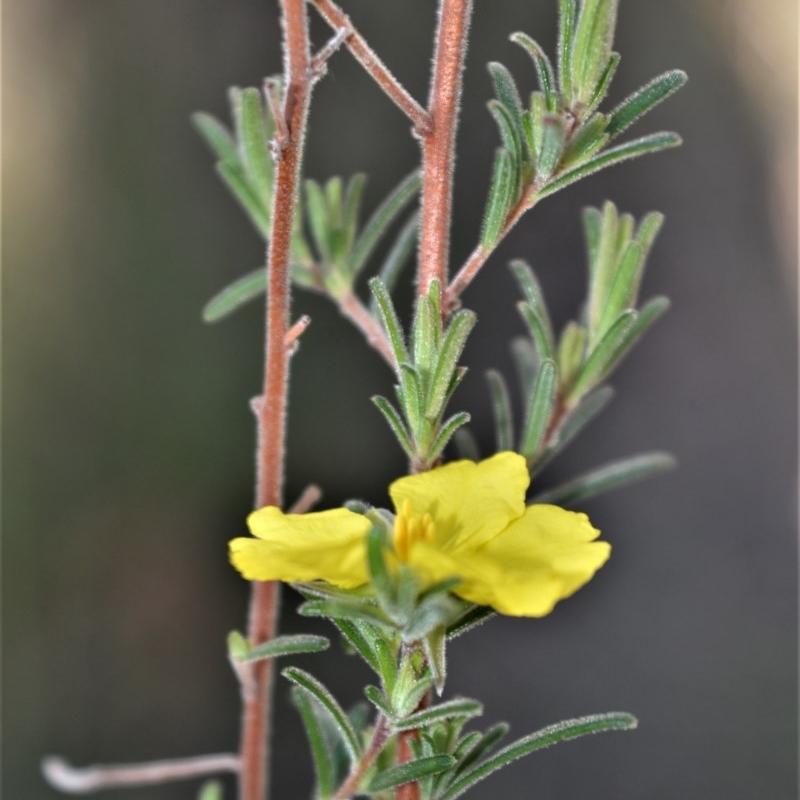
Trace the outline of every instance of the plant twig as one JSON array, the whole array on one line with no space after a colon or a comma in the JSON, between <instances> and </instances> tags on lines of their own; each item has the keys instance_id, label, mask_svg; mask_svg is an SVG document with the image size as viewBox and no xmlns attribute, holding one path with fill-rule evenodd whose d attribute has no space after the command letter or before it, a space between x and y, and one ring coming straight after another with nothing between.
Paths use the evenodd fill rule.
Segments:
<instances>
[{"instance_id":1,"label":"plant twig","mask_svg":"<svg viewBox=\"0 0 800 800\"><path fill-rule=\"evenodd\" d=\"M256 507L281 506L283 490L289 355L286 343L289 326L290 294L289 270L294 215L308 108L313 81L310 65L307 19L304 0L280 0L284 30L285 86L284 104L281 113L288 137L276 163L271 232L267 261L268 278L264 383L263 396L257 406L258 449L257 454ZM274 660L268 659L252 664L252 691L243 695L240 792L240 800L263 800L267 797L269 748ZM248 639L254 646L272 639L276 633L279 599L279 584L275 582L253 582L248 627Z\"/></svg>"},{"instance_id":2,"label":"plant twig","mask_svg":"<svg viewBox=\"0 0 800 800\"><path fill-rule=\"evenodd\" d=\"M390 343L384 331L361 302L354 294L350 293L338 300L338 307L343 316L347 317L364 335L369 345L373 347L384 359L394 369L394 358Z\"/></svg>"},{"instance_id":3,"label":"plant twig","mask_svg":"<svg viewBox=\"0 0 800 800\"><path fill-rule=\"evenodd\" d=\"M524 193L517 204L510 210L496 243L489 249L485 248L480 244L475 248L465 263L448 286L444 294L442 304L443 312L447 315L457 309L460 304L460 296L472 281L498 245L522 217L535 203L534 194L530 191Z\"/></svg>"},{"instance_id":4,"label":"plant twig","mask_svg":"<svg viewBox=\"0 0 800 800\"><path fill-rule=\"evenodd\" d=\"M163 760L134 764L99 765L77 769L60 757L46 757L42 763L42 771L50 785L65 793L84 794L110 788L149 785L170 781L187 779L224 772L239 772L241 761L236 754L214 754L181 759Z\"/></svg>"},{"instance_id":5,"label":"plant twig","mask_svg":"<svg viewBox=\"0 0 800 800\"><path fill-rule=\"evenodd\" d=\"M431 131L431 119L427 112L405 89L392 74L353 26L348 15L331 0L309 0L333 29L348 29L349 33L345 40L345 45L387 95L407 116L413 123L417 135L424 136Z\"/></svg>"},{"instance_id":6,"label":"plant twig","mask_svg":"<svg viewBox=\"0 0 800 800\"><path fill-rule=\"evenodd\" d=\"M421 199L419 257L417 277L417 296L427 294L431 281L438 280L442 288L447 285L449 242L451 219L452 189L456 131L463 78L463 65L467 42L467 36L472 9L472 0L441 0L428 110L433 124L433 131L423 139L423 181Z\"/></svg>"},{"instance_id":7,"label":"plant twig","mask_svg":"<svg viewBox=\"0 0 800 800\"><path fill-rule=\"evenodd\" d=\"M360 760L353 768L345 781L334 796L332 800L348 800L357 790L361 781L384 747L390 735L390 726L385 716L381 714L378 718L370 743Z\"/></svg>"}]
</instances>

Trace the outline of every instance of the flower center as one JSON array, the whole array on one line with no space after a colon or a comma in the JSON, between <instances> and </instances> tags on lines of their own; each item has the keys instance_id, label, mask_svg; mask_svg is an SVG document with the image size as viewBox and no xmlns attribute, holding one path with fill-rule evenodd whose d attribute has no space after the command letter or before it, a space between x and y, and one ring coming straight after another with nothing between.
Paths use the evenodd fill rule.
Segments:
<instances>
[{"instance_id":1,"label":"flower center","mask_svg":"<svg viewBox=\"0 0 800 800\"><path fill-rule=\"evenodd\" d=\"M399 559L407 562L412 546L417 542L422 541L431 542L435 539L436 529L435 524L430 514L426 512L422 517L415 515L410 499L405 499L395 518L393 533L394 548Z\"/></svg>"}]
</instances>

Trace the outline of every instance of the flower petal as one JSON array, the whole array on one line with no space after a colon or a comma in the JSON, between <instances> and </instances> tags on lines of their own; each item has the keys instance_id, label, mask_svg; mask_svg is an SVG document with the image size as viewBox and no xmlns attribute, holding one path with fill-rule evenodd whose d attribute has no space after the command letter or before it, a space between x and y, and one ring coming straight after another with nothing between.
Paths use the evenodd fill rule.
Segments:
<instances>
[{"instance_id":1,"label":"flower petal","mask_svg":"<svg viewBox=\"0 0 800 800\"><path fill-rule=\"evenodd\" d=\"M247 580L279 580L287 582L306 581L321 579L345 589L367 583L366 540L371 524L365 517L344 509L338 509L298 515L284 513L276 507L266 507L252 513L248 518L248 526L256 538L236 538L229 543L231 562Z\"/></svg>"},{"instance_id":2,"label":"flower petal","mask_svg":"<svg viewBox=\"0 0 800 800\"><path fill-rule=\"evenodd\" d=\"M592 526L585 514L575 513L550 505L532 505L526 509L525 514L475 554L475 566L485 559L487 576L501 574L501 579L465 587L470 594L462 594L466 599L491 606L502 613L518 616L544 616L552 610L556 602L571 595L587 582L609 557L611 548L607 542L596 542L599 531Z\"/></svg>"},{"instance_id":3,"label":"flower petal","mask_svg":"<svg viewBox=\"0 0 800 800\"><path fill-rule=\"evenodd\" d=\"M436 546L449 551L467 545L471 548L476 548L496 535L525 512L524 496L530 481L525 460L521 455L509 452L503 452L481 462L457 461L429 471L399 479L390 486L390 494L397 510L401 509L404 500L410 500L415 515L421 517L426 513L430 514L436 525Z\"/></svg>"}]
</instances>

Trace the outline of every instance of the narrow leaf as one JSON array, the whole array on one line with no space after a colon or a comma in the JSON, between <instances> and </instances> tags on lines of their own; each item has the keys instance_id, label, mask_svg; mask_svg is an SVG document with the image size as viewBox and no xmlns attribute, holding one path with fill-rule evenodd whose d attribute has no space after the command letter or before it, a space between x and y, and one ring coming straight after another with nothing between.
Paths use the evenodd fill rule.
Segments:
<instances>
[{"instance_id":1,"label":"narrow leaf","mask_svg":"<svg viewBox=\"0 0 800 800\"><path fill-rule=\"evenodd\" d=\"M400 445L408 457L413 459L415 450L410 434L404 424L398 412L388 400L381 396L377 395L370 398L383 415L392 430Z\"/></svg>"},{"instance_id":2,"label":"narrow leaf","mask_svg":"<svg viewBox=\"0 0 800 800\"><path fill-rule=\"evenodd\" d=\"M569 140L566 146L561 163L562 169L571 168L588 159L600 150L607 144L609 137L605 130L607 123L607 117L600 113L594 113L587 120Z\"/></svg>"},{"instance_id":3,"label":"narrow leaf","mask_svg":"<svg viewBox=\"0 0 800 800\"><path fill-rule=\"evenodd\" d=\"M499 769L521 757L559 742L566 741L594 733L617 730L631 730L637 727L637 721L633 716L623 713L610 713L589 716L565 721L552 725L518 740L467 771L444 792L438 800L454 800L474 785Z\"/></svg>"},{"instance_id":4,"label":"narrow leaf","mask_svg":"<svg viewBox=\"0 0 800 800\"><path fill-rule=\"evenodd\" d=\"M469 412L458 412L445 420L431 445L428 450L428 461L432 463L440 456L454 434L458 433L462 427L469 422L471 418Z\"/></svg>"},{"instance_id":5,"label":"narrow leaf","mask_svg":"<svg viewBox=\"0 0 800 800\"><path fill-rule=\"evenodd\" d=\"M494 247L501 235L510 208L515 199L516 173L511 155L503 148L498 148L496 152L492 175L492 180L483 219L481 237L481 244L484 249L490 250Z\"/></svg>"},{"instance_id":6,"label":"narrow leaf","mask_svg":"<svg viewBox=\"0 0 800 800\"><path fill-rule=\"evenodd\" d=\"M483 713L483 705L477 701L467 698L457 698L418 712L394 723L392 728L397 731L418 729L438 723L457 718L462 718L466 719L479 716Z\"/></svg>"},{"instance_id":7,"label":"narrow leaf","mask_svg":"<svg viewBox=\"0 0 800 800\"><path fill-rule=\"evenodd\" d=\"M426 636L423 641L425 653L437 693L441 695L444 688L446 677L446 647L447 637L444 627L433 631Z\"/></svg>"},{"instance_id":8,"label":"narrow leaf","mask_svg":"<svg viewBox=\"0 0 800 800\"><path fill-rule=\"evenodd\" d=\"M557 62L561 94L566 103L571 96L573 91L571 77L572 48L576 15L577 0L559 0L558 58Z\"/></svg>"},{"instance_id":9,"label":"narrow leaf","mask_svg":"<svg viewBox=\"0 0 800 800\"><path fill-rule=\"evenodd\" d=\"M545 95L548 111L557 112L559 105L559 101L555 78L550 60L540 46L529 36L522 32L515 32L510 36L510 40L523 47L529 54L534 62L541 91Z\"/></svg>"},{"instance_id":10,"label":"narrow leaf","mask_svg":"<svg viewBox=\"0 0 800 800\"><path fill-rule=\"evenodd\" d=\"M452 639L472 630L482 624L496 614L490 606L474 606L458 620L447 628L447 635L448 639Z\"/></svg>"},{"instance_id":11,"label":"narrow leaf","mask_svg":"<svg viewBox=\"0 0 800 800\"><path fill-rule=\"evenodd\" d=\"M619 358L627 340L627 336L636 321L638 315L636 311L630 309L620 314L589 355L570 389L568 402L574 402L599 383L606 377L612 366Z\"/></svg>"},{"instance_id":12,"label":"narrow leaf","mask_svg":"<svg viewBox=\"0 0 800 800\"><path fill-rule=\"evenodd\" d=\"M509 730L509 724L501 722L487 729L479 741L471 748L469 752L464 754L461 765L459 763L459 771L462 772L472 764L478 762L492 750L502 740Z\"/></svg>"},{"instance_id":13,"label":"narrow leaf","mask_svg":"<svg viewBox=\"0 0 800 800\"><path fill-rule=\"evenodd\" d=\"M474 435L468 428L460 427L455 432L453 438L454 445L458 458L475 461L481 460L480 448Z\"/></svg>"},{"instance_id":14,"label":"narrow leaf","mask_svg":"<svg viewBox=\"0 0 800 800\"><path fill-rule=\"evenodd\" d=\"M353 763L357 761L361 753L361 745L358 737L348 717L328 689L319 681L308 673L298 668L292 667L282 670L282 675L311 695L327 712L336 725L338 731Z\"/></svg>"},{"instance_id":15,"label":"narrow leaf","mask_svg":"<svg viewBox=\"0 0 800 800\"><path fill-rule=\"evenodd\" d=\"M252 662L280 657L282 656L323 651L330 647L330 642L326 637L307 634L280 636L250 649L246 656L239 660L246 662Z\"/></svg>"},{"instance_id":16,"label":"narrow leaf","mask_svg":"<svg viewBox=\"0 0 800 800\"><path fill-rule=\"evenodd\" d=\"M492 410L495 423L496 445L496 451L500 452L512 450L514 439L513 424L510 399L506 382L500 373L495 370L490 370L485 373L489 388L492 404Z\"/></svg>"},{"instance_id":17,"label":"narrow leaf","mask_svg":"<svg viewBox=\"0 0 800 800\"><path fill-rule=\"evenodd\" d=\"M202 316L204 322L209 323L216 322L230 315L241 306L265 293L267 286L267 276L266 269L262 267L241 277L223 289L210 300L203 309Z\"/></svg>"},{"instance_id":18,"label":"narrow leaf","mask_svg":"<svg viewBox=\"0 0 800 800\"><path fill-rule=\"evenodd\" d=\"M585 113L587 115L593 111L602 101L605 97L615 74L620 61L620 55L615 52L611 52L607 60L604 68L599 78Z\"/></svg>"},{"instance_id":19,"label":"narrow leaf","mask_svg":"<svg viewBox=\"0 0 800 800\"><path fill-rule=\"evenodd\" d=\"M546 359L540 366L530 400L525 425L520 443L519 452L531 463L543 444L549 423L555 406L559 381L556 363L550 359Z\"/></svg>"},{"instance_id":20,"label":"narrow leaf","mask_svg":"<svg viewBox=\"0 0 800 800\"><path fill-rule=\"evenodd\" d=\"M558 486L541 493L532 499L536 503L548 503L563 506L570 506L599 494L619 488L674 468L676 461L671 455L663 453L649 453L616 461L594 470L588 472Z\"/></svg>"},{"instance_id":21,"label":"narrow leaf","mask_svg":"<svg viewBox=\"0 0 800 800\"><path fill-rule=\"evenodd\" d=\"M378 278L383 284L388 293L392 292L403 269L407 263L416 243L419 227L419 215L416 211L410 217L398 234L383 263L378 274ZM370 311L375 317L378 311L376 300L372 297L370 303Z\"/></svg>"},{"instance_id":22,"label":"narrow leaf","mask_svg":"<svg viewBox=\"0 0 800 800\"><path fill-rule=\"evenodd\" d=\"M603 169L646 154L658 152L665 149L675 147L682 143L681 137L671 132L661 132L646 136L604 151L575 167L560 174L539 192L538 199L542 199L570 185L583 178Z\"/></svg>"},{"instance_id":23,"label":"narrow leaf","mask_svg":"<svg viewBox=\"0 0 800 800\"><path fill-rule=\"evenodd\" d=\"M535 345L538 357L540 362L549 359L555 359L555 354L551 338L541 318L529 304L524 302L519 302L517 307L530 332L532 340Z\"/></svg>"},{"instance_id":24,"label":"narrow leaf","mask_svg":"<svg viewBox=\"0 0 800 800\"><path fill-rule=\"evenodd\" d=\"M476 313L463 309L453 315L444 336L431 383L431 389L425 409L425 416L431 420L437 419L443 412L445 403L450 391L450 383L458 365L459 360L467 339L476 321Z\"/></svg>"},{"instance_id":25,"label":"narrow leaf","mask_svg":"<svg viewBox=\"0 0 800 800\"><path fill-rule=\"evenodd\" d=\"M673 70L658 76L625 99L611 112L607 132L613 138L623 132L645 114L680 88L687 82L688 78L687 74L680 70Z\"/></svg>"},{"instance_id":26,"label":"narrow leaf","mask_svg":"<svg viewBox=\"0 0 800 800\"><path fill-rule=\"evenodd\" d=\"M219 162L216 166L216 170L251 220L266 242L269 238L270 233L269 212L268 207L260 199L246 178L242 168L226 162Z\"/></svg>"},{"instance_id":27,"label":"narrow leaf","mask_svg":"<svg viewBox=\"0 0 800 800\"><path fill-rule=\"evenodd\" d=\"M374 671L380 672L380 663L371 640L364 632L364 624L351 619L340 617L332 620L341 633L345 640L366 662Z\"/></svg>"},{"instance_id":28,"label":"narrow leaf","mask_svg":"<svg viewBox=\"0 0 800 800\"><path fill-rule=\"evenodd\" d=\"M560 115L547 113L542 117L542 140L536 167L537 181L546 182L556 170L563 154L566 138L563 120Z\"/></svg>"},{"instance_id":29,"label":"narrow leaf","mask_svg":"<svg viewBox=\"0 0 800 800\"><path fill-rule=\"evenodd\" d=\"M644 252L642 247L637 241L629 241L623 252L615 271L616 273L604 304L596 330L592 332L592 342L598 341L609 329L616 318L627 308L634 307L636 302L635 294L641 279L641 274L644 268Z\"/></svg>"},{"instance_id":30,"label":"narrow leaf","mask_svg":"<svg viewBox=\"0 0 800 800\"><path fill-rule=\"evenodd\" d=\"M261 92L255 88L244 88L240 95L240 126L243 160L248 178L263 205L268 208L271 202L273 175L273 164L269 146L269 139L271 135L271 126L265 116Z\"/></svg>"},{"instance_id":31,"label":"narrow leaf","mask_svg":"<svg viewBox=\"0 0 800 800\"><path fill-rule=\"evenodd\" d=\"M368 260L381 238L417 193L421 184L420 172L416 170L400 182L384 200L365 225L354 247L348 263L348 273L354 276L359 273Z\"/></svg>"},{"instance_id":32,"label":"narrow leaf","mask_svg":"<svg viewBox=\"0 0 800 800\"><path fill-rule=\"evenodd\" d=\"M306 202L306 214L317 251L321 259L329 264L333 262L333 253L331 237L331 222L329 218L330 211L325 192L318 182L312 179L308 179L304 182Z\"/></svg>"},{"instance_id":33,"label":"narrow leaf","mask_svg":"<svg viewBox=\"0 0 800 800\"><path fill-rule=\"evenodd\" d=\"M306 734L311 752L315 775L317 792L316 796L321 800L332 797L336 788L336 760L331 745L325 732L324 724L319 715L319 708L310 694L296 686L292 692L292 699L300 715Z\"/></svg>"},{"instance_id":34,"label":"narrow leaf","mask_svg":"<svg viewBox=\"0 0 800 800\"><path fill-rule=\"evenodd\" d=\"M377 775L370 781L369 788L370 792L384 791L398 786L418 780L426 776L437 774L444 771L453 765L454 761L453 757L449 755L436 755L408 762L392 767Z\"/></svg>"},{"instance_id":35,"label":"narrow leaf","mask_svg":"<svg viewBox=\"0 0 800 800\"><path fill-rule=\"evenodd\" d=\"M369 285L380 311L384 327L389 337L398 370L401 364L410 360L407 352L401 325L388 292L379 278L374 278L369 281Z\"/></svg>"},{"instance_id":36,"label":"narrow leaf","mask_svg":"<svg viewBox=\"0 0 800 800\"><path fill-rule=\"evenodd\" d=\"M394 718L394 712L388 700L382 691L377 686L367 685L364 689L364 694L369 701L373 704L378 711L390 720Z\"/></svg>"},{"instance_id":37,"label":"narrow leaf","mask_svg":"<svg viewBox=\"0 0 800 800\"><path fill-rule=\"evenodd\" d=\"M510 267L527 302L541 322L541 326L548 343L546 350L552 354L554 348L554 338L551 324L543 293L534 272L526 262L520 259L516 259L510 263Z\"/></svg>"},{"instance_id":38,"label":"narrow leaf","mask_svg":"<svg viewBox=\"0 0 800 800\"><path fill-rule=\"evenodd\" d=\"M511 155L512 181L511 193L513 197L518 196L521 186L523 162L527 160L527 155L525 147L525 137L524 130L520 127L519 133L515 128L511 114L500 102L493 100L488 103L488 108L496 122L504 149Z\"/></svg>"},{"instance_id":39,"label":"narrow leaf","mask_svg":"<svg viewBox=\"0 0 800 800\"><path fill-rule=\"evenodd\" d=\"M498 62L489 62L488 67L494 86L497 99L507 110L512 118L512 123L518 135L522 138L522 103L513 77L504 65Z\"/></svg>"},{"instance_id":40,"label":"narrow leaf","mask_svg":"<svg viewBox=\"0 0 800 800\"><path fill-rule=\"evenodd\" d=\"M198 112L191 116L191 120L194 126L215 155L221 161L235 167L242 167L235 139L226 127L210 114Z\"/></svg>"}]
</instances>

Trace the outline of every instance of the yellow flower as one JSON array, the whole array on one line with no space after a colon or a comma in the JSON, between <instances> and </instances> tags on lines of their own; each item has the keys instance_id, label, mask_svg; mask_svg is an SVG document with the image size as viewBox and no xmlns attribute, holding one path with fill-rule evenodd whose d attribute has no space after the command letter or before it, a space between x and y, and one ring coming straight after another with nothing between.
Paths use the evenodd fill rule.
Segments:
<instances>
[{"instance_id":1,"label":"yellow flower","mask_svg":"<svg viewBox=\"0 0 800 800\"><path fill-rule=\"evenodd\" d=\"M513 616L545 616L558 601L569 596L586 583L610 556L610 544L594 541L599 534L585 515L549 505L524 505L529 478L524 458L515 453L503 452L481 462L457 461L431 471L398 479L389 488L396 512L392 537L396 557L407 564L427 586L453 576L462 579L453 593L467 600ZM319 579L347 589L368 583L366 539L372 523L364 516L342 509L299 515L285 514L273 506L251 513L247 522L255 538L235 538L230 544L231 562L249 580L309 581Z\"/></svg>"}]
</instances>

